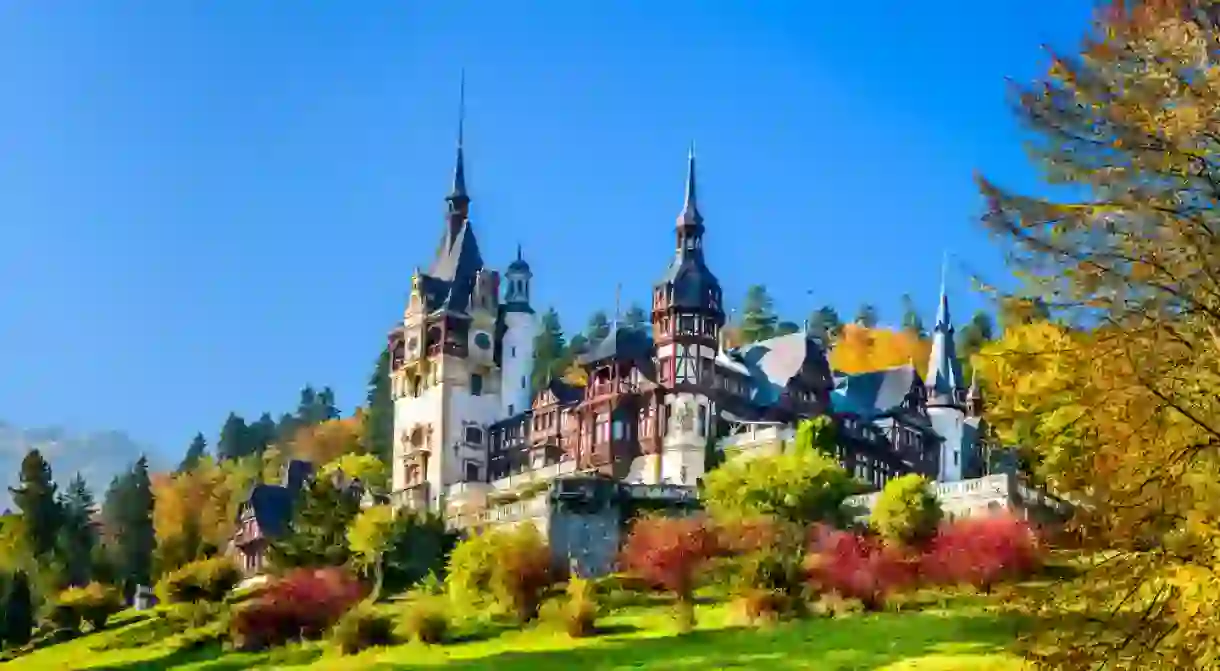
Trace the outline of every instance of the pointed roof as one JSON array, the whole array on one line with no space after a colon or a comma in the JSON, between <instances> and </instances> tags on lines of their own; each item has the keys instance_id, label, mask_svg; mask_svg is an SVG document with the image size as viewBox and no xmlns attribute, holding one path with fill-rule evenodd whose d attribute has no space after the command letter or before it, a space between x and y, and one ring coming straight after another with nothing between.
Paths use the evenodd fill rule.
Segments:
<instances>
[{"instance_id":1,"label":"pointed roof","mask_svg":"<svg viewBox=\"0 0 1220 671\"><path fill-rule=\"evenodd\" d=\"M463 69L460 84L457 143L455 164L452 188L446 199L452 202L461 200L470 201L466 188L464 161L464 144L465 80Z\"/></svg>"},{"instance_id":2,"label":"pointed roof","mask_svg":"<svg viewBox=\"0 0 1220 671\"><path fill-rule=\"evenodd\" d=\"M699 226L703 223L703 218L698 209L696 182L696 162L693 142L688 152L688 172L686 181L684 206L678 218L679 225Z\"/></svg>"},{"instance_id":3,"label":"pointed roof","mask_svg":"<svg viewBox=\"0 0 1220 671\"><path fill-rule=\"evenodd\" d=\"M930 402L954 402L959 391L964 388L964 381L954 342L954 329L952 325L947 294L942 280L939 305L935 324L932 334L932 345L926 379Z\"/></svg>"},{"instance_id":4,"label":"pointed roof","mask_svg":"<svg viewBox=\"0 0 1220 671\"><path fill-rule=\"evenodd\" d=\"M518 243L517 247L516 258L508 266L509 271L529 272L530 268L529 264L523 258L522 246Z\"/></svg>"}]
</instances>

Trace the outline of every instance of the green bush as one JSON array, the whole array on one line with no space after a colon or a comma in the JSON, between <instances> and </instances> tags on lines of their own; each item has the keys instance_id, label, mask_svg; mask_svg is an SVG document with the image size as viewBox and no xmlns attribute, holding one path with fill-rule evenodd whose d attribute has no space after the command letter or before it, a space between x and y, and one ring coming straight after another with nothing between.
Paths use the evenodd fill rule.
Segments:
<instances>
[{"instance_id":1,"label":"green bush","mask_svg":"<svg viewBox=\"0 0 1220 671\"><path fill-rule=\"evenodd\" d=\"M124 606L122 598L117 589L94 582L84 587L70 588L59 593L51 604L50 619L57 629L64 629L79 631L82 622L88 622L95 631L103 629L111 616L123 610Z\"/></svg>"},{"instance_id":2,"label":"green bush","mask_svg":"<svg viewBox=\"0 0 1220 671\"><path fill-rule=\"evenodd\" d=\"M450 618L446 608L439 598L425 598L414 603L407 609L404 625L405 632L409 638L425 644L435 644L443 642L444 638L450 627Z\"/></svg>"},{"instance_id":3,"label":"green bush","mask_svg":"<svg viewBox=\"0 0 1220 671\"><path fill-rule=\"evenodd\" d=\"M888 543L903 546L920 546L934 537L943 515L939 502L926 479L918 474L908 474L891 480L885 485L869 517L870 526Z\"/></svg>"},{"instance_id":4,"label":"green bush","mask_svg":"<svg viewBox=\"0 0 1220 671\"><path fill-rule=\"evenodd\" d=\"M365 603L349 611L340 618L333 631L334 642L343 654L354 654L371 647L392 645L394 642L392 618L379 612Z\"/></svg>"},{"instance_id":5,"label":"green bush","mask_svg":"<svg viewBox=\"0 0 1220 671\"><path fill-rule=\"evenodd\" d=\"M162 603L218 602L223 600L241 580L242 576L237 567L227 558L220 557L191 562L165 575L158 583L155 590L158 598Z\"/></svg>"}]
</instances>

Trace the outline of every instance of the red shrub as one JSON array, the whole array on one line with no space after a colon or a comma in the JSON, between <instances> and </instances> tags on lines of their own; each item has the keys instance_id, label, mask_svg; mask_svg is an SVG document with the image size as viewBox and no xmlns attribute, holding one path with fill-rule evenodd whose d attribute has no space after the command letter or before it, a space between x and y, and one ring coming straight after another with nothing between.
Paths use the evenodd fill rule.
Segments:
<instances>
[{"instance_id":1,"label":"red shrub","mask_svg":"<svg viewBox=\"0 0 1220 671\"><path fill-rule=\"evenodd\" d=\"M234 614L231 625L234 642L240 649L260 649L284 644L293 640L321 638L362 596L360 584L349 574L339 569L332 568L319 570L299 569L271 583L257 599Z\"/></svg>"},{"instance_id":2,"label":"red shrub","mask_svg":"<svg viewBox=\"0 0 1220 671\"><path fill-rule=\"evenodd\" d=\"M877 610L883 606L888 595L912 584L917 576L915 563L899 551L885 546L877 539L853 533L819 528L812 534L808 568L811 581L818 590L835 592L846 598L859 599L868 610Z\"/></svg>"},{"instance_id":3,"label":"red shrub","mask_svg":"<svg viewBox=\"0 0 1220 671\"><path fill-rule=\"evenodd\" d=\"M715 536L702 519L653 517L638 520L634 525L624 545L621 560L624 571L647 581L655 587L674 593L682 603L691 600L699 572L715 553Z\"/></svg>"},{"instance_id":4,"label":"red shrub","mask_svg":"<svg viewBox=\"0 0 1220 671\"><path fill-rule=\"evenodd\" d=\"M1025 577L1038 568L1042 558L1042 549L1037 536L1026 522L1007 516L967 518L942 526L928 551L922 559L924 575L933 581L950 584L969 584L987 592L998 582Z\"/></svg>"}]
</instances>

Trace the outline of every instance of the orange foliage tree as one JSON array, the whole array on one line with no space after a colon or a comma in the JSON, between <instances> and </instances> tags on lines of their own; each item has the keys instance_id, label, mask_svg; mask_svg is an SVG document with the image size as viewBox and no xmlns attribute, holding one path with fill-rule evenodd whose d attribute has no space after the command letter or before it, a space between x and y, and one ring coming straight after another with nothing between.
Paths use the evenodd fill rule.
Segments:
<instances>
[{"instance_id":1,"label":"orange foliage tree","mask_svg":"<svg viewBox=\"0 0 1220 671\"><path fill-rule=\"evenodd\" d=\"M361 452L363 429L362 413L358 411L352 417L330 420L298 429L291 442L289 449L294 458L307 460L317 465L326 464L346 454Z\"/></svg>"},{"instance_id":2,"label":"orange foliage tree","mask_svg":"<svg viewBox=\"0 0 1220 671\"><path fill-rule=\"evenodd\" d=\"M878 327L871 328L854 323L844 326L841 334L832 347L830 355L832 369L846 373L860 373L907 365L913 362L920 375L925 375L931 344L910 330L896 330Z\"/></svg>"}]
</instances>

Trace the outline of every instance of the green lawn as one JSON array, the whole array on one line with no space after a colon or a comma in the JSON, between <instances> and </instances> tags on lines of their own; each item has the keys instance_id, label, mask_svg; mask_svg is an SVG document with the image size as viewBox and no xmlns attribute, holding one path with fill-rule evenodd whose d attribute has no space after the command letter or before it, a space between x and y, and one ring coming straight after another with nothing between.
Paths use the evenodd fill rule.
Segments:
<instances>
[{"instance_id":1,"label":"green lawn","mask_svg":"<svg viewBox=\"0 0 1220 671\"><path fill-rule=\"evenodd\" d=\"M189 669L199 671L233 671L251 668L302 669L422 669L442 666L448 669L546 670L663 669L667 671L758 668L779 671L790 669L899 671L912 669L932 671L971 670L1014 671L1022 668L1020 659L1006 650L1015 639L1015 621L986 611L976 600L964 600L949 607L911 612L806 619L759 629L730 627L725 605L699 606L699 628L686 635L675 634L668 610L658 607L626 609L601 620L602 635L577 641L544 625L523 631L485 632L464 642L431 647L414 644L371 650L357 656L341 657L327 644L312 643L261 654L230 653L213 646L188 651L179 649L179 637L160 638L151 630L152 620L121 620L107 631L43 649L1 666L0 670L83 669L114 671Z\"/></svg>"}]
</instances>

